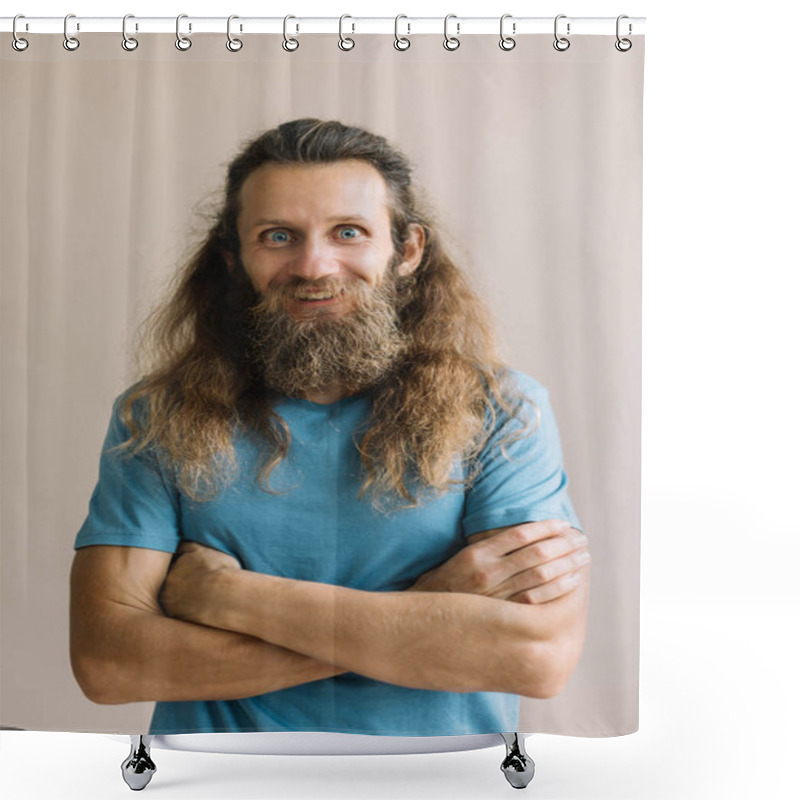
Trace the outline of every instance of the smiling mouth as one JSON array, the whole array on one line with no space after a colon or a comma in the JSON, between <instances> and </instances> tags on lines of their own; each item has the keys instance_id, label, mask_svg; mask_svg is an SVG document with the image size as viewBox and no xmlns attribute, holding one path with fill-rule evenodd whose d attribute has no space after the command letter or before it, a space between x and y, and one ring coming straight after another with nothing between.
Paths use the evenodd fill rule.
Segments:
<instances>
[{"instance_id":1,"label":"smiling mouth","mask_svg":"<svg viewBox=\"0 0 800 800\"><path fill-rule=\"evenodd\" d=\"M318 290L319 291L309 290L305 290L301 292L297 292L293 297L295 300L306 303L316 303L323 302L340 298L344 293L344 288L334 292Z\"/></svg>"}]
</instances>

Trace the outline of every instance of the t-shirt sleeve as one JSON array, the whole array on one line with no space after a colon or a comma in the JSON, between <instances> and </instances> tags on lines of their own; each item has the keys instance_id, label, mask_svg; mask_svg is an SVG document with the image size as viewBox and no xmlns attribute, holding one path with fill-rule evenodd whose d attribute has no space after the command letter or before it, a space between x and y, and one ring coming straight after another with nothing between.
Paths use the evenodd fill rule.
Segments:
<instances>
[{"instance_id":1,"label":"t-shirt sleeve","mask_svg":"<svg viewBox=\"0 0 800 800\"><path fill-rule=\"evenodd\" d=\"M119 545L153 549L175 553L180 541L180 507L178 493L153 451L146 449L133 456L127 451L111 451L114 447L127 439L131 432L120 418L118 412L123 395L115 400L110 422L101 453L98 480L90 500L88 515L77 535L74 546L75 550L90 545Z\"/></svg>"},{"instance_id":2,"label":"t-shirt sleeve","mask_svg":"<svg viewBox=\"0 0 800 800\"><path fill-rule=\"evenodd\" d=\"M465 536L490 529L549 519L566 519L577 529L583 529L567 492L568 479L564 467L558 429L547 391L542 385L523 373L512 371L511 376L526 400L516 417L499 410L493 432L479 455L479 473L466 495L462 529ZM525 422L530 427L524 432Z\"/></svg>"}]
</instances>

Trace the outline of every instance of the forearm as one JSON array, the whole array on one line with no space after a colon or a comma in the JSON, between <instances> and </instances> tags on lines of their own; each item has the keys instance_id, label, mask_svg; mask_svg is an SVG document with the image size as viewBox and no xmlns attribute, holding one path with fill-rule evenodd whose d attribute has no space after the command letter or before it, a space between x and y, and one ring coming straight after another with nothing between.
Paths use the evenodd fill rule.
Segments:
<instances>
[{"instance_id":1,"label":"forearm","mask_svg":"<svg viewBox=\"0 0 800 800\"><path fill-rule=\"evenodd\" d=\"M218 573L208 584L203 623L254 636L320 661L331 663L375 679L409 687L451 691L501 691L537 696L549 678L551 667L551 648L545 637L536 635L537 608L469 594L412 592L373 593L320 583L292 580L245 571L231 571Z\"/></svg>"},{"instance_id":2,"label":"forearm","mask_svg":"<svg viewBox=\"0 0 800 800\"><path fill-rule=\"evenodd\" d=\"M147 701L231 700L270 692L340 674L346 670L248 635L169 618L161 614L109 602L96 614L92 625L74 631L72 647L73 670L84 692L95 702L107 704Z\"/></svg>"}]
</instances>

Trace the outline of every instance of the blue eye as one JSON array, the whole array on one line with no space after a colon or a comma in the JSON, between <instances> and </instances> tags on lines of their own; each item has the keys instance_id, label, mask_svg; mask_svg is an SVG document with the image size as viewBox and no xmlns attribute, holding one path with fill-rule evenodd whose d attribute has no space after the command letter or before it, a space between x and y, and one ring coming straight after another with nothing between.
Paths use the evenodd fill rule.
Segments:
<instances>
[{"instance_id":1,"label":"blue eye","mask_svg":"<svg viewBox=\"0 0 800 800\"><path fill-rule=\"evenodd\" d=\"M289 241L289 236L287 232L283 230L271 230L273 231L268 231L264 234L268 241L276 243L285 243Z\"/></svg>"},{"instance_id":2,"label":"blue eye","mask_svg":"<svg viewBox=\"0 0 800 800\"><path fill-rule=\"evenodd\" d=\"M360 231L356 227L352 226L347 226L342 228L340 232L342 234L342 238L349 239L355 238L360 235Z\"/></svg>"}]
</instances>

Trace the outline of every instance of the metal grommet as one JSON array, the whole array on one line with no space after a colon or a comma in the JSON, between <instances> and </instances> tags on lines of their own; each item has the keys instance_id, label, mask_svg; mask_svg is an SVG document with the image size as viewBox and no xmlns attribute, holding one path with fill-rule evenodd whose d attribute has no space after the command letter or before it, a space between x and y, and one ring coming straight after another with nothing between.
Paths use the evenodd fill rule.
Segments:
<instances>
[{"instance_id":1,"label":"metal grommet","mask_svg":"<svg viewBox=\"0 0 800 800\"><path fill-rule=\"evenodd\" d=\"M629 19L628 15L620 15L616 21L616 37L615 48L621 52L626 52L630 50L632 46L632 43L630 39L620 37L620 23L622 19ZM629 22L628 29L629 27L628 33L632 34L632 27Z\"/></svg>"},{"instance_id":2,"label":"metal grommet","mask_svg":"<svg viewBox=\"0 0 800 800\"><path fill-rule=\"evenodd\" d=\"M191 39L182 35L180 29L180 25L181 19L188 18L188 14L179 14L176 19L176 38L175 47L181 51L187 51L192 45ZM189 26L189 30L191 33L191 23Z\"/></svg>"},{"instance_id":3,"label":"metal grommet","mask_svg":"<svg viewBox=\"0 0 800 800\"><path fill-rule=\"evenodd\" d=\"M502 50L507 51L513 50L517 42L510 36L506 36L504 32L504 23L507 18L511 18L512 14L503 14L500 20L500 37L499 46ZM512 22L512 33L516 34L516 28L515 23Z\"/></svg>"},{"instance_id":4,"label":"metal grommet","mask_svg":"<svg viewBox=\"0 0 800 800\"><path fill-rule=\"evenodd\" d=\"M138 41L136 38L128 36L127 31L127 20L135 17L131 14L128 14L123 17L122 30L122 40L121 45L123 49L129 52L135 50L138 46Z\"/></svg>"},{"instance_id":5,"label":"metal grommet","mask_svg":"<svg viewBox=\"0 0 800 800\"><path fill-rule=\"evenodd\" d=\"M15 51L20 52L26 50L30 43L25 39L20 37L17 32L17 20L24 18L26 17L24 15L18 14L13 18L12 29L12 46Z\"/></svg>"},{"instance_id":6,"label":"metal grommet","mask_svg":"<svg viewBox=\"0 0 800 800\"><path fill-rule=\"evenodd\" d=\"M227 26L227 38L226 47L231 52L237 52L241 50L243 46L243 41L237 38L233 38L231 32L231 20L240 18L236 15L232 15L228 17Z\"/></svg>"},{"instance_id":7,"label":"metal grommet","mask_svg":"<svg viewBox=\"0 0 800 800\"><path fill-rule=\"evenodd\" d=\"M341 50L345 51L349 51L353 49L355 45L355 42L353 38L343 36L343 22L346 18L353 19L349 14L343 14L339 20L339 40L338 45ZM355 32L355 26L353 22L351 32Z\"/></svg>"},{"instance_id":8,"label":"metal grommet","mask_svg":"<svg viewBox=\"0 0 800 800\"><path fill-rule=\"evenodd\" d=\"M456 36L454 37L449 36L448 31L448 23L451 18L457 18L456 14L449 14L445 17L444 24L444 36L443 47L449 51L456 51L460 45L460 41L457 37L460 32L460 23L456 22Z\"/></svg>"},{"instance_id":9,"label":"metal grommet","mask_svg":"<svg viewBox=\"0 0 800 800\"><path fill-rule=\"evenodd\" d=\"M289 52L292 52L298 49L300 43L298 39L287 36L287 24L289 19L297 19L292 15L288 15L284 17L283 30L283 40L282 45L283 49ZM295 25L298 32L299 32L299 25Z\"/></svg>"},{"instance_id":10,"label":"metal grommet","mask_svg":"<svg viewBox=\"0 0 800 800\"><path fill-rule=\"evenodd\" d=\"M70 18L76 18L76 14L67 14L64 19L64 37L63 46L67 51L76 51L80 45L79 40L75 37L70 36L68 32L68 22ZM76 25L76 30L79 30L79 25Z\"/></svg>"},{"instance_id":11,"label":"metal grommet","mask_svg":"<svg viewBox=\"0 0 800 800\"><path fill-rule=\"evenodd\" d=\"M411 43L409 38L404 37L400 37L398 32L399 22L401 18L407 19L407 15L396 15L395 22L395 26L394 35L395 33L394 47L399 51L405 51L410 47ZM410 23L407 23L408 33L410 36Z\"/></svg>"},{"instance_id":12,"label":"metal grommet","mask_svg":"<svg viewBox=\"0 0 800 800\"><path fill-rule=\"evenodd\" d=\"M567 15L561 14L556 16L554 24L554 35L555 39L553 44L554 48L560 52L566 51L570 46L570 42L567 38L559 36L558 29L558 24L560 19L566 19ZM566 28L566 34L569 35L570 31L570 24L568 21Z\"/></svg>"}]
</instances>

